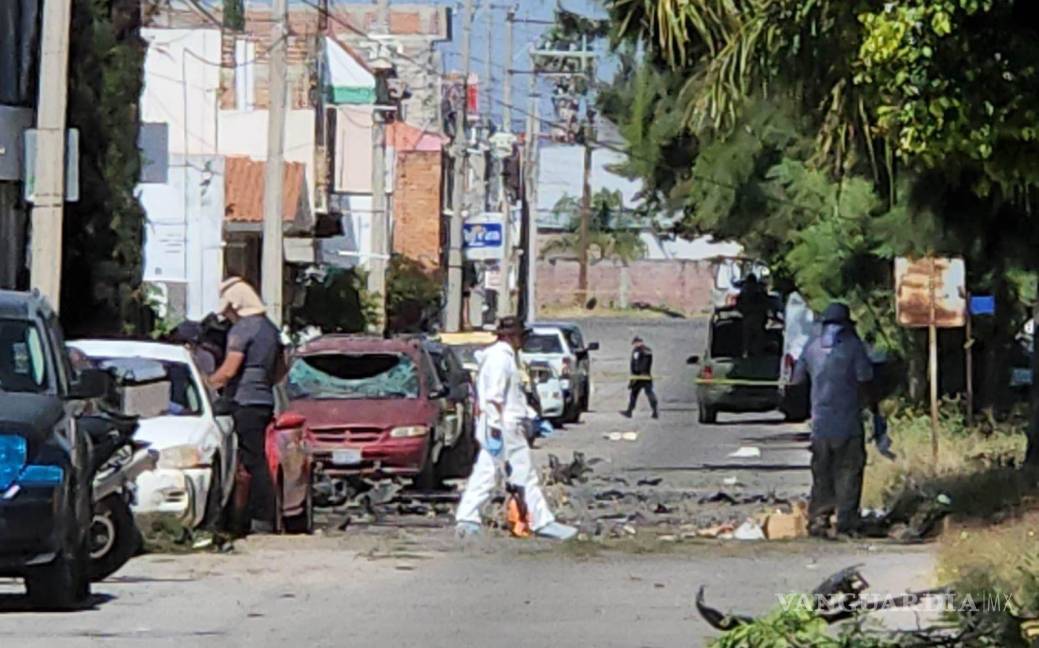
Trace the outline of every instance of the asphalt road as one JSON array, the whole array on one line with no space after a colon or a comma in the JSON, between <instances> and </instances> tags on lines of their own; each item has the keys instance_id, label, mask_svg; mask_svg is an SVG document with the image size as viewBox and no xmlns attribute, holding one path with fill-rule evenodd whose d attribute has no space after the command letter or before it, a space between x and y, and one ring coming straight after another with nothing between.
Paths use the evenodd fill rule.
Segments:
<instances>
[{"instance_id":1,"label":"asphalt road","mask_svg":"<svg viewBox=\"0 0 1039 648\"><path fill-rule=\"evenodd\" d=\"M932 585L933 560L927 549L813 541L755 542L702 540L677 544L658 542L649 528L626 540L559 545L491 533L476 543L459 546L442 518L410 520L402 527L350 527L343 533L330 526L312 537L263 537L238 543L233 554L146 555L135 559L113 578L95 586L95 606L79 613L45 614L28 611L18 582L0 582L0 645L39 648L154 646L249 647L374 645L432 647L499 646L679 647L704 645L716 634L700 619L692 605L698 587L705 584L709 602L723 609L759 613L774 607L780 594L809 590L837 569L859 563L876 594ZM737 494L772 491L781 496L800 496L808 490L807 451L791 435L802 429L778 423L778 417L722 417L717 426L697 425L688 355L702 351L703 321L590 321L584 324L587 338L603 344L595 359L593 410L585 419L541 443L536 457L543 462L549 452L567 458L574 449L599 459L589 491L650 476L663 480L655 490L708 494L721 488ZM662 419L651 421L645 402L634 420L621 419L629 342L636 331L654 348ZM727 456L745 444L762 449L761 458L738 460ZM605 433L637 431L637 441L608 441ZM887 616L890 623L914 624L913 614L901 611ZM701 470L703 464L724 464L722 470ZM587 528L587 510L575 520Z\"/></svg>"}]
</instances>

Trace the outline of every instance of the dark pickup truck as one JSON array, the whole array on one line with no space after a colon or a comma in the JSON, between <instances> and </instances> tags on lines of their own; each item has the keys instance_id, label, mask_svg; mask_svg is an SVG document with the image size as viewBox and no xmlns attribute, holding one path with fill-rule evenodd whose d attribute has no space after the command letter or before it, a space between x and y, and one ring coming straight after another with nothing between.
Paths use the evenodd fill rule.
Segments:
<instances>
[{"instance_id":1,"label":"dark pickup truck","mask_svg":"<svg viewBox=\"0 0 1039 648\"><path fill-rule=\"evenodd\" d=\"M56 315L39 294L0 291L0 576L24 578L32 605L43 608L66 609L82 605L90 596L88 533L92 517L89 438L76 420L88 399L104 396L108 388L107 374L91 369L74 374Z\"/></svg>"}]
</instances>

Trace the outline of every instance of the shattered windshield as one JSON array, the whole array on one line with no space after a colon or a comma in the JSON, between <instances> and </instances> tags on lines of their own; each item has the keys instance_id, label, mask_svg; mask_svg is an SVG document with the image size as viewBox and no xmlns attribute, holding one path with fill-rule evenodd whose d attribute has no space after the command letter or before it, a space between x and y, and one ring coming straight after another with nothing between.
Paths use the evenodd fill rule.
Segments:
<instances>
[{"instance_id":1,"label":"shattered windshield","mask_svg":"<svg viewBox=\"0 0 1039 648\"><path fill-rule=\"evenodd\" d=\"M419 377L413 360L405 353L368 353L364 354L327 354L304 356L297 359L290 370L287 381L288 396L292 400L305 398L320 399L419 398L420 389Z\"/></svg>"}]
</instances>

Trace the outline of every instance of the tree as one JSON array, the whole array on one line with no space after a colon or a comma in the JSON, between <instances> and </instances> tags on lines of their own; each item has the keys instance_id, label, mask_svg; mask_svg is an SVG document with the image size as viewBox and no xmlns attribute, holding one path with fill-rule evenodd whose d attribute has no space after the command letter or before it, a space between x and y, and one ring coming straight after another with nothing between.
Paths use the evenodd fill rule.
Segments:
<instances>
[{"instance_id":1,"label":"tree","mask_svg":"<svg viewBox=\"0 0 1039 648\"><path fill-rule=\"evenodd\" d=\"M602 189L592 198L592 213L589 225L589 258L593 263L607 260L620 262L626 265L644 255L646 250L635 223L622 213L622 198L620 192ZM542 258L560 254L577 256L580 244L578 232L580 217L580 200L568 194L560 198L553 209L555 214L569 218L567 231L544 245L540 253Z\"/></svg>"},{"instance_id":2,"label":"tree","mask_svg":"<svg viewBox=\"0 0 1039 648\"><path fill-rule=\"evenodd\" d=\"M141 20L139 4L116 0L78 0L73 3L69 81L69 126L79 128L80 201L66 204L63 235L62 322L71 335L106 335L149 330L142 285L144 211L134 194L142 169L137 143L145 45L139 34Z\"/></svg>"},{"instance_id":3,"label":"tree","mask_svg":"<svg viewBox=\"0 0 1039 648\"><path fill-rule=\"evenodd\" d=\"M828 284L827 290L846 289L823 272L833 249L850 246L871 251L844 257L856 281L880 275L878 269L894 253L953 253L967 256L971 284L1012 296L1009 278L1015 269L1039 270L1039 260L1030 251L1039 239L1032 208L1039 173L1036 120L1039 109L1039 42L1034 3L1018 0L906 0L888 3L838 0L612 0L615 48L640 48L654 74L670 75L667 86L683 81L672 114L681 113L683 127L700 145L698 159L666 198L683 206L686 227L728 232L781 259L804 280ZM760 120L761 105L784 108L799 136L777 143L772 126ZM1028 461L1039 464L1039 383L1034 393ZM999 317L1004 340L1021 313L1004 307ZM794 218L794 206L818 213L814 219ZM844 219L859 223L850 232Z\"/></svg>"}]
</instances>

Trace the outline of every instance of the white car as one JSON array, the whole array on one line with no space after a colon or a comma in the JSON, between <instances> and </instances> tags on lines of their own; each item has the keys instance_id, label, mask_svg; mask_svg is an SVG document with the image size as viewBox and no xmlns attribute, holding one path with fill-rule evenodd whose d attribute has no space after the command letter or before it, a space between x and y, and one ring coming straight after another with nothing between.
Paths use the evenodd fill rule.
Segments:
<instances>
[{"instance_id":1,"label":"white car","mask_svg":"<svg viewBox=\"0 0 1039 648\"><path fill-rule=\"evenodd\" d=\"M565 410L561 420L565 423L577 422L580 418L581 413L588 410L591 393L590 360L589 353L598 349L599 345L594 342L585 344L579 328L571 323L539 323L532 327L525 339L521 354L521 360L529 365L536 362L544 362L549 364L560 378L565 404Z\"/></svg>"},{"instance_id":2,"label":"white car","mask_svg":"<svg viewBox=\"0 0 1039 648\"><path fill-rule=\"evenodd\" d=\"M172 516L191 528L217 520L230 498L234 483L237 447L233 421L230 416L217 416L209 390L189 351L184 346L150 342L107 340L79 340L69 344L95 361L119 358L144 358L161 362L171 383L170 410L164 415L140 419L136 439L147 442L160 453L157 470L143 473L136 481L137 492L134 514Z\"/></svg>"},{"instance_id":3,"label":"white car","mask_svg":"<svg viewBox=\"0 0 1039 648\"><path fill-rule=\"evenodd\" d=\"M527 371L536 388L543 418L551 420L559 419L564 415L565 403L562 384L558 375L550 364L545 362L534 362L529 365Z\"/></svg>"}]
</instances>

